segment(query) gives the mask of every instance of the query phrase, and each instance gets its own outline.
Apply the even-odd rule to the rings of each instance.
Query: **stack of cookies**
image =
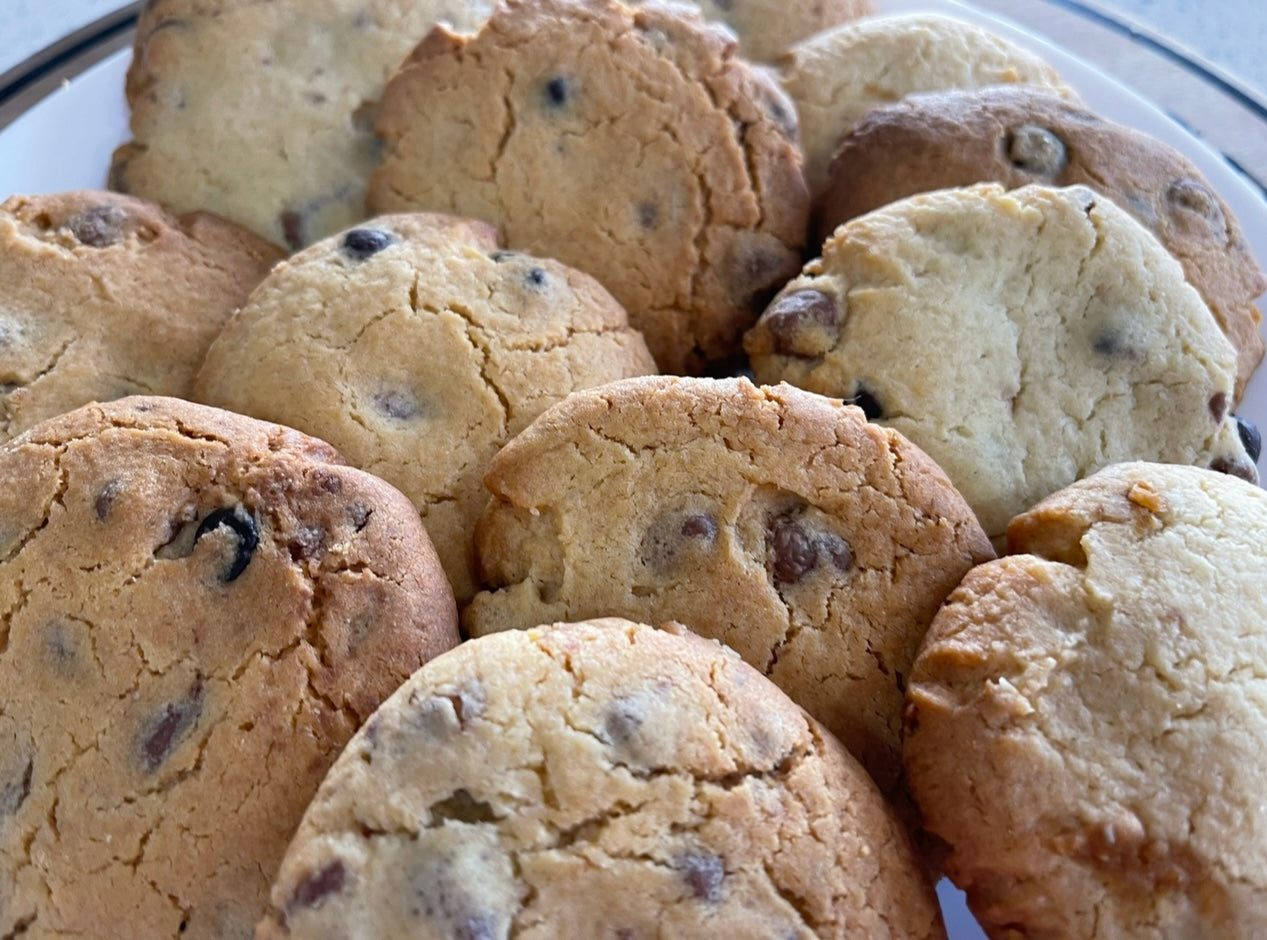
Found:
[[[506,0],[491,2],[157,0],[142,12],[127,87],[134,139],[115,152],[109,191],[13,197],[0,206],[0,370],[0,936],[244,937],[945,937],[932,879],[950,875],[990,936],[1255,936],[1267,930],[1267,820],[1256,792],[1267,747],[1267,497],[1258,487],[1259,431],[1236,412],[1264,351],[1256,300],[1267,284],[1231,211],[1191,162],[1158,141],[1092,114],[1046,62],[989,30],[932,13],[879,17],[869,2]]]

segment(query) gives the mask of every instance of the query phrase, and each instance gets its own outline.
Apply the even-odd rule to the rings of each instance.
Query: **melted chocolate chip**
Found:
[[[1223,227],[1225,223],[1223,212],[1215,195],[1206,185],[1194,179],[1187,178],[1176,181],[1167,189],[1166,198],[1175,209],[1187,211],[1201,217],[1217,227]]]
[[[1049,129],[1030,124],[1017,126],[1009,135],[1006,144],[1007,157],[1014,166],[1026,173],[1047,178],[1054,178],[1065,168],[1067,161],[1066,147],[1061,139]]]
[[[143,728],[138,747],[140,762],[147,772],[155,772],[169,757],[181,740],[195,724],[201,713],[202,705],[202,688],[200,682],[195,684],[186,697],[176,702],[170,703]]]
[[[365,228],[357,228],[349,231],[345,234],[342,243],[342,250],[349,257],[357,261],[363,261],[383,250],[393,243],[394,239],[391,233],[377,229]]]
[[[839,336],[840,310],[833,296],[814,289],[805,289],[780,297],[762,316],[772,340],[775,354],[811,358],[823,355],[835,346]]]
[[[804,520],[783,514],[774,519],[769,533],[768,550],[775,581],[779,584],[797,584],[820,565],[829,561],[842,573],[849,571],[853,563],[852,553],[845,541],[833,533],[813,529]]]
[[[123,210],[115,206],[104,205],[91,208],[75,215],[68,221],[68,226],[73,236],[81,243],[90,247],[103,248],[115,244],[123,238],[123,227],[127,218]]]
[[[547,277],[546,272],[542,268],[534,266],[528,270],[524,277],[524,282],[527,287],[534,290],[540,290],[544,289],[547,283]]]
[[[411,395],[396,391],[377,393],[373,399],[375,407],[381,414],[394,420],[404,421],[416,417],[419,411],[418,403]]]
[[[292,894],[287,905],[287,912],[314,907],[326,898],[343,890],[348,882],[348,872],[342,859],[334,859],[315,871],[311,872],[301,881]]]
[[[845,401],[860,408],[869,421],[879,420],[883,415],[883,409],[875,396],[863,386],[859,385],[852,396]]]
[[[233,559],[229,565],[221,574],[220,579],[226,583],[234,581],[244,572],[251,560],[259,542],[259,534],[255,521],[240,504],[231,508],[222,508],[211,513],[198,525],[194,539],[195,543],[205,535],[220,527],[228,527],[236,537],[237,543]]]
[[[1209,410],[1213,418],[1216,423],[1221,423],[1227,415],[1228,409],[1228,401],[1227,396],[1224,392],[1219,392],[1210,398],[1208,405]]]
[[[567,105],[571,96],[571,89],[570,84],[564,76],[554,76],[545,83],[543,91],[543,96],[547,105],[555,109],[560,109]]]
[[[0,821],[15,815],[29,796],[33,771],[33,761],[28,759],[22,767],[20,759],[14,767],[18,772],[8,779],[0,781]]]
[[[300,212],[293,210],[285,210],[279,216],[279,222],[287,246],[293,250],[301,248],[305,244],[304,231],[304,219]]]
[[[679,857],[676,864],[692,894],[698,900],[715,903],[723,898],[723,884],[725,873],[721,858],[711,853],[689,853]]]
[[[114,479],[103,485],[98,492],[94,500],[94,510],[97,517],[100,521],[105,521],[109,514],[117,497],[125,488],[123,481]]]
[[[1260,431],[1253,423],[1238,415],[1235,418],[1240,439],[1251,461],[1257,463],[1261,454],[1262,441]]]

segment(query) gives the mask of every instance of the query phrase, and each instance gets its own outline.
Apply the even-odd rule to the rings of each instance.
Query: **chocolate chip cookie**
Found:
[[[501,5],[479,34],[468,39],[437,28],[414,52],[385,88],[376,126],[385,143],[384,161],[370,180],[369,206],[378,211],[422,210],[458,213],[499,225],[509,247],[560,260],[597,278],[625,308],[664,371],[694,371],[739,352],[741,337],[771,294],[798,270],[809,213],[791,105],[773,82],[735,56],[735,40],[685,8],[653,5],[631,9],[614,0],[512,0]]]
[[[799,118],[806,177],[811,195],[817,198],[826,188],[831,157],[854,125],[869,109],[894,102],[911,93],[1018,83],[1036,85],[1074,98],[1053,69],[1031,52],[982,27],[937,14],[917,13],[866,19],[836,27],[795,45],[781,64],[784,88],[794,101]]]
[[[1013,555],[975,568],[938,614],[915,663],[909,690],[904,754],[910,785],[929,829],[949,846],[944,870],[966,891],[973,911],[991,936],[1133,938],[1262,936],[1267,929],[1267,819],[1261,793],[1267,770],[1267,624],[1262,585],[1267,577],[1267,493],[1241,480],[1196,468],[1137,463],[1111,467],[1053,496],[1013,521],[1007,537]]]
[[[141,10],[126,87],[133,139],[115,151],[110,187],[149,198],[177,211],[207,208],[235,221],[275,243],[294,250],[364,219],[365,182],[380,153],[372,131],[374,107],[388,77],[431,26],[441,20],[462,31],[478,28],[493,7],[492,0],[152,0]]]
[[[1267,278],[1253,257],[1235,217],[1195,166],[1171,146],[1140,132],[1105,120],[1078,105],[1031,86],[996,87],[912,96],[897,104],[872,110],[858,122],[833,159],[830,182],[822,199],[819,218],[820,239],[825,240],[840,223],[917,192],[990,181],[1012,188],[1034,182],[1059,185],[1085,184],[1111,199],[1154,234],[1183,265],[1186,278],[1198,291],[1238,353],[1236,401],[1264,354],[1260,314],[1253,302],[1267,287]]]
[[[1032,185],[1009,191],[995,183],[912,196],[847,223],[824,245],[824,254],[784,289],[746,339],[754,370],[762,382],[785,381],[818,392],[857,401],[872,419],[902,432],[942,466],[976,512],[990,537],[1001,537],[1010,518],[1060,488],[1115,461],[1143,459],[1208,466],[1257,481],[1257,449],[1247,426],[1229,413],[1234,392],[1236,353],[1176,261],[1148,231],[1111,201],[1087,188]]]
[[[200,401],[292,426],[333,443],[352,464],[379,475],[406,493],[422,515],[460,604],[474,595],[472,545],[475,522],[488,497],[479,479],[497,449],[547,407],[570,392],[624,377],[653,373],[656,367],[640,335],[629,327],[624,311],[595,280],[554,261],[502,250],[489,225],[448,216],[403,214],[383,217],[320,242],[278,267],[260,286],[211,347],[194,391]]]
[[[0,936],[248,937],[265,908],[269,883],[300,817],[327,769],[363,720],[418,666],[457,643],[454,601],[416,514],[405,498],[378,479],[342,464],[330,446],[289,429],[167,398],[133,397],[51,418],[0,448],[0,837]]]
[[[262,940],[345,936],[708,938],[944,938],[933,893],[905,832],[861,768],[828,733],[732,652],[669,624],[665,631],[611,619],[518,631],[471,641],[420,669],[366,724],[333,768],[305,816],[274,884],[270,914],[257,933]]]
[[[0,421],[0,442],[41,421],[89,402],[143,393],[189,398],[195,374],[208,347],[223,324],[280,255],[272,246],[234,225],[202,212],[176,218],[141,200],[106,192],[80,191],[49,195],[12,197],[0,204]]]
[[[744,379],[719,380],[656,377],[629,380],[572,396],[548,411],[496,455],[484,480],[493,495],[476,537],[485,591],[466,610],[463,621],[472,634],[610,614],[652,623],[673,619],[730,646],[836,734],[888,793],[896,786],[899,762],[898,737],[904,676],[936,608],[967,570],[993,552],[967,505],[931,460],[899,435],[868,423],[859,409],[787,386],[757,388]]]

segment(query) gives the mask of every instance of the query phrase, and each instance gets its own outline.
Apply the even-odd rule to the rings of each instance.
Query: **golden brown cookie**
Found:
[[[335,937],[564,938],[865,938],[944,938],[933,893],[908,837],[863,770],[826,731],[727,648],[670,625],[666,631],[610,619],[516,631],[471,641],[422,668],[370,719],[336,764],[306,814],[273,887],[271,913],[256,935],[262,940]]]
[[[1011,189],[1034,182],[1063,186],[1083,183],[1111,199],[1155,235],[1181,263],[1188,281],[1195,287],[1238,352],[1236,402],[1264,353],[1260,314],[1253,302],[1267,287],[1267,279],[1245,241],[1239,223],[1196,166],[1170,146],[1143,133],[1103,119],[1080,106],[1041,89],[1017,85],[912,96],[899,103],[871,110],[853,129],[834,158],[828,187],[821,200],[818,221],[820,240],[825,240],[840,223],[918,192],[995,181]]]
[[[1267,770],[1267,614],[1262,597],[1267,573],[1267,493],[1243,481],[1197,468],[1137,463],[1111,467],[1058,493],[1015,520],[1008,532],[1013,555],[975,568],[938,614],[910,675],[904,753],[908,779],[929,830],[947,845],[946,872],[966,891],[972,909],[991,937],[1252,938],[1267,933],[1267,817],[1261,793]]]
[[[899,718],[905,674],[934,611],[967,570],[993,553],[971,511],[934,463],[898,434],[867,423],[860,410],[790,387],[758,388],[744,381],[656,377],[628,380],[572,396],[548,411],[497,454],[485,479],[493,495],[476,537],[485,591],[465,610],[464,623],[473,635],[608,614],[649,622],[673,619],[730,646],[833,731],[890,794],[897,782]]]
[[[384,161],[371,178],[369,204],[375,211],[429,210],[471,216],[499,226],[510,248],[560,260],[597,278],[626,309],[663,370],[694,371],[739,352],[741,336],[769,295],[798,270],[808,211],[791,106],[774,83],[735,56],[735,40],[726,30],[707,26],[688,9],[654,5],[631,9],[614,0],[507,0],[472,39],[437,28],[413,53],[385,89],[376,126],[385,143]]]
[[[641,335],[629,328],[625,313],[597,281],[560,263],[500,249],[493,230],[485,224],[448,216],[404,214],[382,217],[318,243],[279,266],[253,294],[211,347],[195,388],[198,400],[297,428],[333,443],[351,463],[385,478],[412,499],[425,524],[461,605],[475,593],[472,548],[475,523],[488,498],[480,479],[495,451],[547,407],[575,390],[656,371]]]
[[[106,192],[80,191],[49,195],[13,196],[0,205],[0,428],[2,442],[36,423],[94,400],[109,400],[132,394],[155,394],[189,398],[193,379],[207,349],[226,320],[280,256],[274,247],[232,224],[205,213],[174,217],[141,200]]]
[[[90,405],[38,425],[0,448],[0,822],[0,936],[246,937],[264,909],[270,880],[305,807],[326,771],[361,722],[418,666],[457,643],[455,604],[418,517],[406,499],[380,480],[342,464],[330,446],[283,427],[168,398],[134,397],[104,405]]]

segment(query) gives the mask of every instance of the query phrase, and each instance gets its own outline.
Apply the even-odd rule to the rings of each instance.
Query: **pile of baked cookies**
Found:
[[[1255,299],[1267,285],[1229,209],[1190,162],[1164,144],[1090,113],[1047,64],[986,29],[936,15],[878,16],[864,0],[626,5],[618,1],[150,0],[141,16],[127,87],[134,139],[115,153],[109,191],[12,197],[0,207],[0,606],[0,937],[944,937],[932,880],[945,872],[992,937],[1249,937],[1267,934],[1267,608],[1267,494],[1258,488],[1259,432],[1234,412],[1264,351]]]

